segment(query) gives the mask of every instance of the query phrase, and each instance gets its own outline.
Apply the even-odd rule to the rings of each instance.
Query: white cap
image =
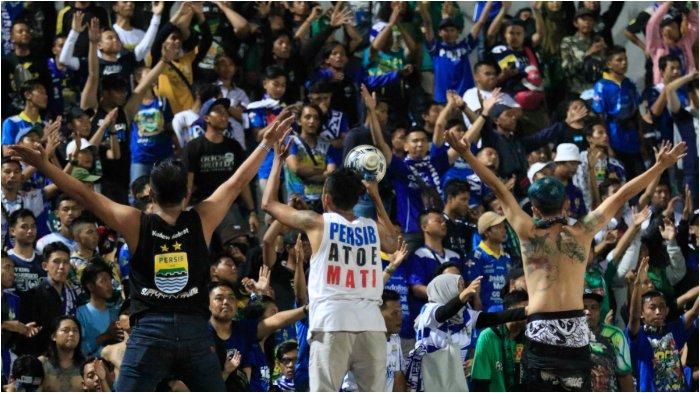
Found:
[[[534,183],[533,176],[553,163],[551,162],[536,162],[530,166],[527,172],[527,176],[531,184]]]
[[[566,162],[573,161],[580,162],[580,153],[578,148],[575,144],[569,143],[562,143],[557,146],[554,162]]]
[[[76,145],[75,140],[71,140],[66,147],[66,156],[70,156],[74,153],[76,149]],[[83,138],[81,138],[81,150],[83,150],[89,147],[93,146],[89,141]]]

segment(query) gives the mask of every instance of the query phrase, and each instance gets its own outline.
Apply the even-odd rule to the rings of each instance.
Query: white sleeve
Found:
[[[465,309],[466,312],[465,317],[465,326],[470,332],[476,329],[476,324],[481,311],[474,310],[469,306],[468,305]]]
[[[150,51],[152,45],[153,45],[161,20],[161,15],[153,15],[150,22],[149,26],[143,38],[139,44],[134,48],[134,52],[136,60],[139,61],[143,60]]]
[[[59,56],[59,62],[63,64],[70,69],[74,71],[79,70],[80,66],[80,62],[77,57],[73,56],[75,47],[79,34],[79,33],[71,29],[65,41]]]
[[[685,275],[687,270],[685,260],[680,248],[675,239],[666,243],[666,250],[670,259],[670,263],[665,270],[667,277],[671,285],[675,285],[682,280]]]
[[[630,271],[636,268],[639,256],[641,245],[641,231],[635,235],[635,236],[621,258],[617,266],[616,277],[617,284],[625,283],[625,275]],[[607,260],[611,263],[612,255],[612,251],[608,255]]]
[[[184,148],[186,142],[184,133],[185,134],[187,126],[185,121],[185,117],[182,111],[178,113],[173,116],[172,124],[173,130],[177,138],[181,148]]]

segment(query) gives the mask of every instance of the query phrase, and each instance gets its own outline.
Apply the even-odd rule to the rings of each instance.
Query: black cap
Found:
[[[575,19],[581,18],[584,17],[590,17],[596,19],[597,15],[595,11],[587,8],[588,7],[582,7],[578,8],[575,14]]]
[[[589,288],[586,288],[584,291],[583,299],[592,299],[597,301],[598,303],[602,303],[604,298],[601,294],[596,292]]]
[[[94,111],[92,109],[88,109],[84,110],[77,106],[72,106],[67,109],[66,114],[66,119],[69,123],[70,122],[82,116],[86,116],[90,118],[94,115]]]
[[[449,17],[448,18],[442,19],[439,24],[439,29],[441,29],[449,27],[453,27],[458,29],[460,28],[457,23],[453,18]]]

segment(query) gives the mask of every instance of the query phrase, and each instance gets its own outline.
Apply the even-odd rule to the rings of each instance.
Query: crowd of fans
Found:
[[[656,161],[656,152],[670,142],[685,141],[689,151],[682,161],[653,182],[595,236],[585,278],[584,305],[592,336],[592,386],[595,391],[698,391],[698,10],[695,2],[666,2],[650,5],[629,22],[623,34],[634,46],[613,38],[611,31],[626,3],[573,2],[541,1],[516,11],[509,2],[68,2],[60,9],[52,2],[2,2],[2,377],[4,390],[110,391],[118,374],[130,330],[129,279],[131,254],[123,239],[32,167],[4,154],[7,145],[41,146],[54,164],[112,200],[152,212],[148,174],[158,162],[177,156],[187,168],[188,205],[202,201],[233,174],[262,138],[261,131],[284,110],[296,115],[279,198],[295,208],[322,211],[323,183],[356,145],[375,145],[386,159],[387,174],[378,187],[384,207],[402,235],[402,247],[392,255],[381,255],[385,265],[382,313],[387,327],[387,391],[416,390],[416,344],[439,346],[448,340],[459,344],[459,368],[446,373],[475,391],[518,391],[522,386],[523,320],[485,328],[486,312],[526,307],[528,298],[518,237],[503,216],[500,202],[445,139],[446,131],[463,134],[479,161],[496,173],[530,213],[527,188],[536,179],[552,175],[566,186],[569,220],[579,219]],[[247,185],[211,240],[209,262],[212,285],[209,293],[210,325],[226,386],[231,391],[308,391],[307,278],[311,251],[307,237],[264,215],[259,204],[274,165],[271,151],[254,181]],[[470,306],[445,320],[431,318],[427,310],[458,295]],[[368,194],[353,208],[356,216],[375,217],[376,208]],[[160,385],[165,391],[188,389],[175,374]],[[628,64],[627,50],[643,52],[646,64]],[[644,70],[645,79],[636,84],[626,76],[630,67]],[[341,390],[354,392],[358,387],[350,373]]]

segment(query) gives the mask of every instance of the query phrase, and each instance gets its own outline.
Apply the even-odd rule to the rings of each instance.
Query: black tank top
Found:
[[[181,212],[174,226],[170,225],[156,214],[141,214],[138,244],[131,261],[130,282],[131,290],[132,318],[147,312],[171,312],[187,314],[199,314],[209,318],[207,286],[210,280],[209,271],[209,252],[204,238],[200,216],[195,209]]]

